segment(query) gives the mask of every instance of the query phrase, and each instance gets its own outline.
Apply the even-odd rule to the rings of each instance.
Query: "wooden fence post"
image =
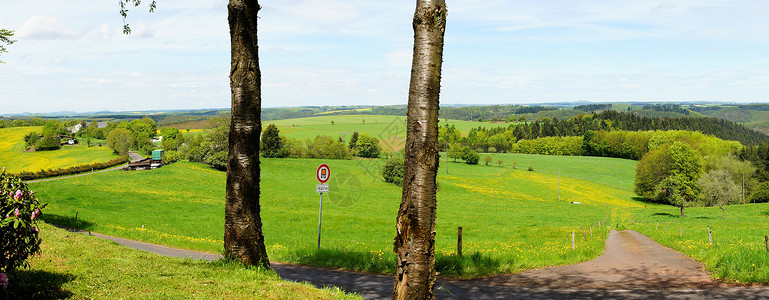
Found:
[[[572,231],[571,238],[571,249],[574,250],[575,250],[575,231]]]
[[[658,229],[659,223],[658,221],[656,222],[655,231],[659,230]]]
[[[711,231],[709,227],[709,226],[707,227],[708,233],[708,237],[710,246],[712,246],[713,245],[712,240],[712,236]]]
[[[598,224],[598,228],[600,229],[602,225],[601,226],[601,222],[599,219]]]
[[[683,227],[680,227],[680,237],[683,238]]]
[[[458,227],[458,231],[457,248],[457,252],[459,257],[462,257],[462,226]]]
[[[587,241],[587,238],[584,227],[582,229],[584,241]]]
[[[765,243],[767,252],[769,252],[769,236],[766,236],[765,234]]]

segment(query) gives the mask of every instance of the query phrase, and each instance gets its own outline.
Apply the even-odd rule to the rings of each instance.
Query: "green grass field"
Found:
[[[32,172],[47,169],[62,168],[85,164],[108,161],[117,157],[109,147],[103,146],[88,147],[84,144],[69,146],[65,146],[58,150],[51,151],[25,152],[25,144],[23,138],[27,133],[34,131],[40,131],[42,127],[13,127],[0,129],[0,167],[6,167],[7,171],[11,173],[17,173],[23,171],[28,171]]]
[[[722,220],[722,211],[716,207],[685,208],[685,217],[681,218],[679,208],[651,204],[646,208],[633,209],[633,213],[636,223],[627,227],[647,235],[664,245],[679,251],[705,264],[714,275],[720,278],[746,283],[754,282],[769,283],[769,245],[764,238],[769,234],[769,203],[757,204],[735,205],[726,206],[726,218]],[[707,227],[711,228],[713,245],[709,244]]]
[[[360,299],[353,295],[346,295],[339,290],[317,289],[310,285],[283,281],[273,271],[266,271],[227,261],[209,262],[166,257],[121,246],[113,242],[70,232],[43,223],[40,227],[42,252],[29,259],[30,268],[19,270],[11,276],[6,296],[10,299],[184,299],[192,298],[213,299]]]
[[[642,207],[641,203],[632,200],[633,194],[626,188],[627,180],[609,178],[620,169],[627,174],[636,162],[626,160],[498,154],[495,158],[506,160],[503,166],[470,165],[442,161],[439,178],[437,237],[437,267],[443,276],[463,277],[507,273],[546,266],[568,264],[591,259],[602,253],[607,226],[598,229],[597,221],[627,216],[626,206]],[[400,187],[383,182],[378,174],[382,160],[263,159],[262,214],[267,247],[271,260],[388,273],[394,270],[392,247],[395,219],[400,200]],[[69,179],[31,184],[40,199],[48,203],[46,220],[117,236],[178,247],[213,252],[222,251],[225,174],[196,163],[181,162],[155,170],[134,172],[116,171]],[[331,193],[324,195],[322,251],[316,252],[318,196],[315,192],[314,169],[323,161],[332,167]],[[456,257],[456,233],[458,225],[463,227],[464,258]],[[570,233],[575,230],[581,238],[583,228],[588,241],[578,237],[576,252],[570,249]],[[558,178],[555,157],[561,162],[561,201],[558,201]],[[512,161],[518,161],[518,169],[512,169]],[[535,172],[525,171],[529,164]],[[584,203],[575,206],[571,201]]]
[[[318,135],[328,135],[333,137],[342,136],[343,131],[347,133],[348,140],[353,132],[366,133],[379,139],[383,147],[390,150],[401,150],[405,141],[405,134],[406,130],[405,121],[406,117],[400,116],[366,115],[334,115],[327,116],[267,121],[263,121],[264,126],[271,124],[277,125],[281,135],[302,140],[311,139]],[[445,119],[440,119],[439,126],[447,124],[454,125],[465,137],[471,128],[486,127],[508,126],[511,124],[501,123],[474,122]],[[330,125],[333,120],[334,124]]]

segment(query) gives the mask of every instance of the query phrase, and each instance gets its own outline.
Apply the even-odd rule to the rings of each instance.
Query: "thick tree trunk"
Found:
[[[232,113],[229,137],[229,151],[226,188],[225,225],[224,240],[226,256],[248,265],[256,265],[269,268],[269,262],[264,244],[259,202],[260,192],[260,179],[259,152],[261,128],[260,112],[261,108],[261,77],[258,61],[257,30],[257,14],[260,8],[257,0],[230,0],[228,7],[231,42],[231,72],[230,76]]]
[[[434,299],[434,284],[436,279],[434,246],[435,242],[436,200],[436,177],[438,169],[438,114],[443,45],[446,17],[446,5],[444,0],[418,0],[413,22],[414,32],[414,48],[409,96],[407,126],[407,137],[405,151],[405,165],[402,198],[396,224],[397,234],[393,248],[397,255],[396,281],[393,292],[393,299]]]

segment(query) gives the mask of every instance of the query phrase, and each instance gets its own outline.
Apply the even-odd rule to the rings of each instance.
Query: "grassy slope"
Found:
[[[338,290],[319,290],[310,285],[283,281],[274,273],[223,261],[211,262],[171,258],[124,247],[112,242],[65,231],[46,224],[41,224],[42,253],[34,256],[29,260],[31,268],[18,270],[17,275],[10,278],[9,297],[20,299],[72,298],[83,299],[148,299],[152,298],[173,299],[199,298],[204,299],[251,299],[255,298],[302,299],[357,299]]]
[[[329,116],[265,121],[263,125],[274,124],[279,128],[281,134],[291,138],[297,138],[303,140],[320,135],[328,135],[335,138],[342,135],[341,132],[348,132],[347,139],[356,131],[369,134],[380,139],[383,146],[388,149],[400,150],[405,142],[405,117],[399,116],[364,115],[335,115]],[[467,135],[471,128],[485,127],[507,126],[511,124],[499,123],[473,122],[444,119],[440,119],[440,126],[447,124],[454,125],[463,135]],[[333,120],[335,125],[330,125]]]
[[[40,131],[42,127],[14,127],[0,129],[0,167],[6,167],[8,172],[13,173],[17,173],[23,171],[38,171],[42,169],[49,169],[67,167],[91,163],[107,161],[117,157],[112,150],[105,146],[99,147],[88,147],[83,144],[72,146],[65,146],[58,150],[50,151],[28,152],[24,152],[25,146],[23,138],[25,134],[34,131]]]
[[[618,208],[640,205],[633,201],[626,179],[606,180],[611,176],[592,176],[596,174],[617,174],[617,165],[626,172],[635,165],[631,160],[562,157],[562,202],[557,202],[557,165],[553,165],[553,157],[500,154],[495,156],[507,161],[504,166],[471,166],[461,163],[442,162],[439,179],[437,243],[438,265],[444,275],[466,276],[513,272],[523,269],[582,261],[596,257],[602,250],[605,231],[598,232],[586,243],[578,241],[578,251],[569,251],[571,230],[587,229],[609,214],[616,215]],[[264,159],[262,185],[262,215],[270,258],[275,260],[391,273],[394,256],[392,252],[393,225],[400,199],[400,187],[382,182],[378,174],[382,160],[324,161],[332,167],[331,193],[324,196],[323,245],[326,251],[316,252],[318,195],[314,191],[314,169],[323,161],[307,159]],[[141,172],[108,172],[79,178],[32,184],[40,198],[49,203],[47,221],[72,224],[76,212],[81,227],[108,234],[179,247],[216,252],[221,251],[223,228],[224,174],[199,164],[182,162],[156,170]],[[475,259],[458,260],[455,256],[456,226],[464,226],[464,254],[478,253]],[[546,172],[529,172],[521,168],[522,161]],[[519,169],[511,169],[513,160],[519,161]],[[585,205],[572,205],[566,201],[579,201]]]

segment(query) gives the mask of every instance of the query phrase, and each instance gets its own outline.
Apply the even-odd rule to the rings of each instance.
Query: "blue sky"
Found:
[[[449,0],[441,100],[443,104],[533,103],[563,101],[710,101],[765,102],[769,101],[769,0],[689,1],[631,1],[553,0],[547,1]],[[229,35],[225,0],[158,1],[156,13],[147,13],[148,0],[139,8],[131,9],[128,21],[134,30],[131,36],[121,34],[122,21],[116,1],[75,0],[0,0],[0,28],[16,30],[15,42],[0,59],[7,63],[0,66],[0,115],[25,112],[229,108]],[[262,0],[259,28],[264,107],[320,105],[382,105],[406,103],[413,38],[411,23],[415,1]]]

